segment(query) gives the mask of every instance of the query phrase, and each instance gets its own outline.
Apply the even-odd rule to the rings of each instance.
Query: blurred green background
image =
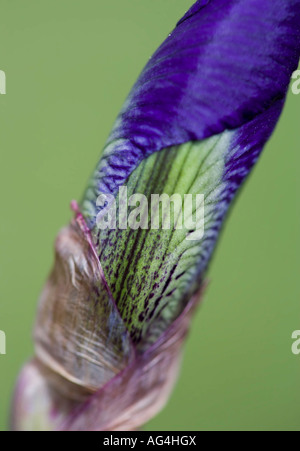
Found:
[[[53,260],[53,241],[59,229],[71,219],[70,199],[79,199],[121,105],[146,61],[191,4],[192,0],[62,0],[54,2],[49,0],[0,0],[0,69],[7,73],[7,94],[0,96],[1,192],[0,249],[0,329],[7,334],[7,356],[0,355],[0,430],[7,430],[10,400],[16,376],[21,366],[33,353],[31,334],[38,297]],[[300,327],[300,288],[299,279],[300,257],[300,178],[299,125],[300,97],[291,93],[279,125],[237,202],[228,221],[209,273],[210,282],[204,302],[197,314],[187,343],[181,375],[171,400],[163,412],[147,425],[146,430],[300,430],[299,415],[300,393],[300,357],[291,354],[292,332]]]

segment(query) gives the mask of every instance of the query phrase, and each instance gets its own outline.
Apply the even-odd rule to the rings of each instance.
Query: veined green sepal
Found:
[[[124,185],[117,195],[114,228],[100,229],[95,225],[92,234],[106,279],[121,315],[133,339],[139,349],[143,349],[153,343],[181,312],[201,282],[210,256],[211,244],[217,237],[220,209],[215,208],[220,204],[226,183],[223,178],[226,154],[234,132],[228,131],[201,142],[190,142],[183,145],[165,149],[152,155],[143,161],[130,176],[125,183],[126,193],[133,206],[124,209]],[[196,222],[197,208],[204,212],[204,235],[185,226],[185,197],[193,195],[193,222]],[[173,203],[160,204],[159,229],[152,227],[158,224],[157,217],[153,219],[153,196],[162,196],[171,198],[175,195],[182,200],[180,208],[175,208]],[[118,220],[122,210],[128,213],[126,229]],[[196,195],[204,195],[204,210],[203,204],[196,206]],[[138,200],[141,193],[146,200],[142,206],[139,201],[135,206],[133,201]],[[138,229],[133,229],[132,225],[139,223]]]

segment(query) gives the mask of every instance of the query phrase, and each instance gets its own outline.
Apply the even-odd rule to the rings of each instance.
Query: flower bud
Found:
[[[183,343],[196,305],[204,286],[207,269],[232,200],[254,165],[275,127],[283,107],[291,75],[297,67],[300,53],[300,0],[198,0],[187,13],[149,61],[129,96],[115,124],[80,204],[72,203],[75,218],[69,226],[61,231],[56,241],[55,265],[41,296],[35,329],[35,357],[22,371],[16,389],[13,408],[13,428],[19,430],[133,430],[141,426],[160,410],[167,400],[177,376]]]

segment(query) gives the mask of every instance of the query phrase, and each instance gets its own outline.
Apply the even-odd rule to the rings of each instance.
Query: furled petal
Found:
[[[156,151],[193,140],[202,140],[225,130],[239,127],[267,109],[276,101],[285,97],[291,74],[297,67],[300,43],[300,0],[211,0],[197,2],[186,15],[150,60],[138,80],[122,110],[110,136],[103,154],[85,197],[84,212],[93,227],[95,215],[95,201],[99,192],[115,192],[117,186],[123,184],[132,171],[147,156]]]
[[[262,2],[258,0],[205,0],[196,2],[149,61],[128,98],[117,120],[81,206],[94,240],[104,273],[125,324],[139,349],[144,349],[154,342],[180,313],[202,281],[229,205],[234,195],[254,164],[275,126],[282,110],[291,75],[297,66],[300,50],[300,0],[276,0]],[[120,209],[117,188],[121,185],[126,185],[130,194],[145,193],[148,202],[142,214],[146,214],[152,194],[203,194],[205,199],[205,233],[201,241],[186,241],[186,230],[175,230],[174,217],[171,230],[98,230],[95,221],[100,208],[95,205],[99,193],[114,194]]]
[[[180,313],[195,291],[201,284],[230,202],[239,186],[257,159],[261,149],[275,125],[282,108],[282,101],[278,101],[269,109],[237,130],[227,131],[202,141],[192,142],[162,150],[146,158],[129,177],[126,182],[128,197],[137,193],[144,193],[148,201],[140,212],[143,218],[147,217],[147,228],[132,229],[129,225],[125,230],[118,228],[97,231],[98,254],[107,280],[122,317],[133,340],[140,350],[155,342]],[[155,192],[159,195],[179,196],[180,200],[187,194],[194,196],[193,211],[196,207],[195,196],[202,193],[205,199],[204,212],[204,235],[190,239],[195,230],[187,230],[185,219],[186,204],[182,201],[176,211],[171,208],[170,227],[164,230],[161,223],[157,230],[152,227],[150,215],[152,211],[152,196]],[[168,202],[163,208],[164,214],[169,207]],[[117,195],[118,211],[121,199]]]

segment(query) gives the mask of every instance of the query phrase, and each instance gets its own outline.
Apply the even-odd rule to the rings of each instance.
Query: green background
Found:
[[[53,241],[59,229],[71,219],[69,205],[70,199],[79,199],[115,118],[129,90],[149,57],[192,2],[185,0],[62,0],[54,2],[49,0],[0,0],[0,69],[7,73],[7,94],[0,96],[0,144],[1,154],[0,177],[1,209],[0,232],[0,328],[7,334],[7,356],[0,355],[0,430],[6,430],[11,395],[18,370],[33,353],[31,333],[38,297],[53,260]],[[299,122],[300,97],[291,93],[278,127],[238,200],[228,221],[209,273],[210,282],[204,302],[196,315],[186,347],[181,376],[168,406],[147,425],[147,430],[299,430],[300,381],[300,357],[291,354],[292,332],[300,328],[299,283],[300,253],[300,231]]]

